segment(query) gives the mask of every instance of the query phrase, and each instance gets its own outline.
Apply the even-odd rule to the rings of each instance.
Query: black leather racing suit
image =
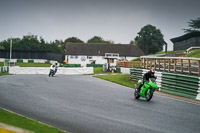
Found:
[[[148,72],[144,74],[143,79],[143,81],[141,83],[138,88],[138,92],[140,92],[141,87],[145,84],[143,83],[149,81],[150,78],[155,78],[154,74],[152,73],[150,72],[152,71],[148,71]]]

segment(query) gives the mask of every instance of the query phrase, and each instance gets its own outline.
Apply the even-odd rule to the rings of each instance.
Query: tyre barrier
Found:
[[[200,100],[200,77],[196,76],[192,76],[188,75],[171,73],[163,72],[157,72],[156,70],[155,76],[157,77],[156,81],[158,85],[159,89],[159,91],[175,95],[181,96],[198,100]],[[149,70],[145,69],[133,68],[131,69],[130,70],[130,76],[131,80],[137,80],[142,79],[142,76]]]

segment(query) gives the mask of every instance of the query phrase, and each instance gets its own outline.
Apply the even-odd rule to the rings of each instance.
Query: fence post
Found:
[[[168,59],[168,72],[170,72],[170,69],[171,61],[172,60]]]
[[[166,69],[166,63],[164,58],[164,72]]]
[[[160,59],[158,59],[159,65],[159,72],[160,70]]]
[[[176,73],[176,60],[174,60],[174,73]]]
[[[183,59],[181,59],[181,73],[183,73]]]
[[[148,57],[146,60],[146,69],[148,69]]]
[[[188,66],[189,74],[191,74],[191,63],[189,58],[188,62]]]
[[[197,66],[199,66],[198,69],[199,74],[198,74],[200,77],[200,59],[198,62],[199,65]]]
[[[154,59],[150,59],[150,70],[152,67],[152,60]]]
[[[156,71],[156,58],[154,64],[154,68]]]
[[[143,58],[143,68],[145,68],[145,58]]]

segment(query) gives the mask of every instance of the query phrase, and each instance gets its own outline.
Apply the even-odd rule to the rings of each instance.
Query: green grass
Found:
[[[185,52],[185,50],[178,50],[176,51],[170,51],[164,52],[166,51],[160,51],[155,54],[164,54],[164,53],[168,54],[181,53]]]
[[[4,73],[0,73],[0,76],[9,75],[11,75],[7,72],[2,72]]]
[[[105,72],[102,71],[102,67],[93,67],[94,71],[94,74],[100,74]]]
[[[95,76],[95,77],[109,81],[111,81],[111,82],[119,84],[124,86],[133,88],[135,83],[137,83],[135,81],[131,81],[130,79],[130,75],[128,74],[122,75],[124,74],[119,74],[121,75],[101,75]]]
[[[185,56],[190,57],[200,58],[200,50],[196,50],[192,52]]]
[[[40,123],[36,121],[31,120],[25,117],[20,116],[15,114],[2,109],[0,109],[0,122],[10,125],[24,129],[28,130],[33,131],[36,133],[65,133],[62,131],[57,129]]]
[[[0,62],[0,66],[4,66],[4,62]]]
[[[52,64],[42,63],[18,63],[20,62],[16,63],[16,66],[25,67],[50,67],[51,65]]]
[[[111,74],[111,72],[103,72],[102,67],[93,67],[94,70],[94,74]]]

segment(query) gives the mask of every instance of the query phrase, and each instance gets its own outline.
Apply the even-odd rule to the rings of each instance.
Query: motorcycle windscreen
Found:
[[[152,88],[157,88],[156,79],[154,78],[150,78],[151,82],[149,83]]]
[[[151,82],[156,83],[156,79],[154,78],[150,78]]]

